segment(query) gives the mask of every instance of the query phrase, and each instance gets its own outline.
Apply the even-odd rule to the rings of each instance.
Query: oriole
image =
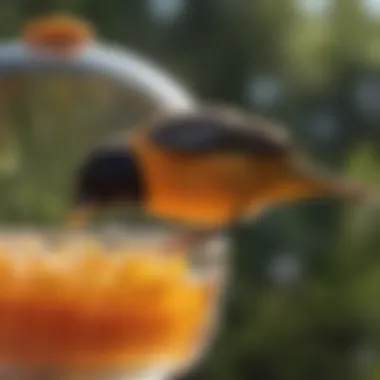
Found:
[[[319,169],[311,163],[307,155],[302,153],[285,129],[257,116],[249,116],[239,111],[222,107],[204,107],[191,112],[179,112],[160,116],[144,128],[136,129],[127,136],[121,138],[114,144],[98,147],[89,154],[78,170],[76,180],[76,198],[77,210],[89,210],[114,204],[137,204],[150,214],[163,219],[178,222],[198,230],[219,229],[244,218],[254,217],[269,207],[285,202],[322,197],[336,197],[354,201],[363,201],[369,196],[369,192],[359,184],[351,183]]]

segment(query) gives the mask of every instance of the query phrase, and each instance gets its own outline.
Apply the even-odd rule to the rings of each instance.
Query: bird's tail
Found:
[[[311,166],[304,170],[299,170],[299,168],[293,172],[290,181],[293,185],[294,189],[299,192],[299,198],[306,198],[329,197],[345,200],[352,203],[364,205],[380,205],[380,189],[366,185],[357,181],[351,180],[319,168]]]
[[[326,194],[335,197],[360,205],[369,205],[374,204],[380,205],[380,194],[379,189],[372,188],[369,186],[359,182],[342,178],[337,177],[332,179],[328,177],[324,185],[326,189]]]

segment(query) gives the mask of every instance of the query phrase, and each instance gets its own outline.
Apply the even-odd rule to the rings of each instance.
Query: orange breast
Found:
[[[224,224],[234,217],[237,210],[243,207],[249,198],[250,189],[251,167],[250,159],[241,155],[216,154],[204,156],[192,156],[167,152],[141,139],[135,142],[136,153],[145,174],[148,187],[148,198],[145,206],[149,212],[159,217],[196,225],[213,226]]]

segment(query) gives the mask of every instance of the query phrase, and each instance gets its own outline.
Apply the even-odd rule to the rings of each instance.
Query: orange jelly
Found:
[[[119,247],[117,252],[106,250],[94,242],[88,241],[80,246],[57,246],[55,251],[43,252],[43,247],[23,245],[26,252],[17,252],[9,246],[0,244],[0,361],[11,365],[40,366],[50,365],[74,368],[120,367],[146,365],[160,361],[176,361],[185,359],[193,353],[202,338],[203,330],[210,311],[210,287],[206,280],[193,277],[191,268],[185,257],[180,255],[165,255],[149,252],[124,252]]]

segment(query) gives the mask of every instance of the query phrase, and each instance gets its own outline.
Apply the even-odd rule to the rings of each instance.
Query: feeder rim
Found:
[[[18,39],[15,39],[0,43],[0,76],[18,73],[23,74],[37,72],[60,72],[70,74],[80,74],[91,73],[117,81],[123,86],[129,89],[133,88],[140,92],[159,107],[165,110],[190,110],[195,108],[197,103],[194,96],[178,81],[170,74],[131,49],[103,43],[95,41],[86,45],[74,55],[67,57],[63,57],[50,51],[43,52],[30,49],[28,45]]]

